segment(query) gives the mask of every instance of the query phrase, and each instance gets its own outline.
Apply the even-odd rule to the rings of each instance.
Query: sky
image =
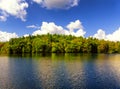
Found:
[[[0,41],[8,41],[12,38],[15,38],[23,36],[34,35],[40,35],[49,33],[52,34],[61,34],[79,36],[87,37],[91,37],[113,41],[120,41],[120,0],[0,0]]]

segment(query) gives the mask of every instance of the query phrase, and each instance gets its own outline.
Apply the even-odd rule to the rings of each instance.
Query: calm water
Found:
[[[50,55],[40,55],[29,57],[31,56],[26,56],[22,57],[18,56],[0,56],[0,89],[120,89],[120,54],[63,54],[59,55],[53,54]]]

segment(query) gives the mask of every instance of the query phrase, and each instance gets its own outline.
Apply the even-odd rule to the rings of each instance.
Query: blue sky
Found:
[[[39,29],[40,31],[44,21],[45,22],[48,24],[48,28],[51,22],[53,22],[55,26],[60,26],[64,29],[69,30],[70,28],[65,27],[72,22],[76,23],[74,21],[79,20],[81,26],[82,24],[82,28],[76,27],[73,28],[75,29],[74,31],[81,29],[86,32],[83,37],[87,37],[92,36],[98,38],[100,38],[100,36],[104,36],[103,38],[105,39],[109,37],[112,37],[117,34],[117,30],[119,32],[120,22],[120,0],[42,0],[44,1],[40,0],[13,0],[13,3],[9,2],[9,0],[0,0],[0,30],[1,32],[12,33],[10,34],[14,33],[18,36],[22,36],[26,34],[32,34],[37,31],[37,33]],[[14,10],[12,7],[14,2],[15,2],[15,8],[19,7],[19,8]],[[29,27],[31,26],[35,25],[34,26],[36,27]],[[8,3],[11,4],[9,7]],[[7,6],[10,8],[5,8],[3,7],[8,7]],[[7,9],[12,8],[9,10]],[[112,39],[115,40],[115,38]],[[113,33],[115,33],[116,31],[116,34]]]

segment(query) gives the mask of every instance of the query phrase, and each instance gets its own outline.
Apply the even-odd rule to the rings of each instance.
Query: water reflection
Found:
[[[120,87],[120,55],[112,55],[109,57],[109,61],[110,65],[109,63],[110,66],[109,67],[112,72],[113,75],[115,80],[114,82],[115,82],[117,87]]]
[[[80,89],[85,89],[85,80],[86,82],[85,78],[84,74],[85,76],[85,72],[83,68],[83,64],[80,56],[72,56],[68,54],[66,54],[65,57],[66,59],[64,60],[68,61],[66,63],[66,67],[68,75],[68,78],[72,88],[78,89],[82,88]]]
[[[27,60],[23,58],[24,59],[19,58],[15,59],[17,58],[0,57],[0,70],[1,68],[0,73],[0,89],[22,89],[20,88],[25,89],[34,89],[34,88],[36,89],[37,80],[35,79],[34,74],[34,70],[32,64],[32,60]]]
[[[99,77],[98,80],[99,78],[99,84],[100,82],[99,86],[100,85],[104,88],[102,89],[107,89],[105,88],[110,89],[114,89],[112,88],[116,89],[120,89],[119,83],[120,83],[118,80],[118,77],[116,75],[119,71],[114,72],[116,71],[114,70],[118,68],[113,66],[117,65],[113,63],[115,62],[115,56],[117,55],[110,54],[112,55],[108,55],[102,54],[103,55],[98,55],[98,59],[97,57],[98,61],[97,59],[95,63],[96,67],[96,70],[97,68],[96,72]],[[119,57],[117,60],[118,60],[118,63],[120,63]],[[120,55],[119,56],[120,58]],[[120,78],[120,75],[119,76]]]
[[[53,70],[54,66],[53,67],[52,60],[50,58],[46,57],[41,57],[40,59],[34,60],[34,65],[35,67],[34,68],[36,76],[36,77],[39,81],[41,84],[41,86],[40,87],[44,89],[51,88],[49,89],[53,89],[55,83],[54,82],[55,77],[54,76]]]
[[[10,76],[8,72],[9,70],[9,61],[8,57],[1,57],[2,60],[0,60],[0,88],[7,89],[8,86],[11,86],[10,82],[11,84],[10,80],[10,77],[8,76]]]
[[[35,56],[25,56],[17,57],[19,56],[5,57],[0,56],[0,89],[120,89],[120,55],[118,54],[53,54],[49,55],[43,55]]]

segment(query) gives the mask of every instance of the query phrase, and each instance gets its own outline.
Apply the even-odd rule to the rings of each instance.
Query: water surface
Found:
[[[49,55],[43,55],[23,56],[0,56],[0,89],[120,89],[120,54],[58,54],[53,54]]]

